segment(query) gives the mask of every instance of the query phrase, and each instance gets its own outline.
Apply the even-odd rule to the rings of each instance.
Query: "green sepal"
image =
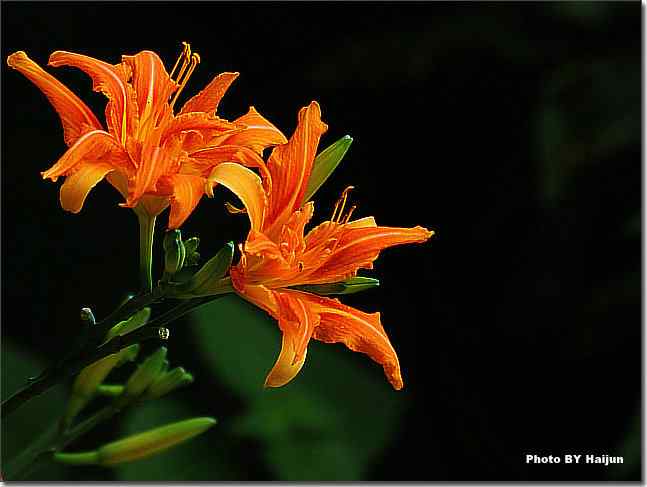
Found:
[[[198,264],[201,255],[197,251],[200,240],[198,237],[192,237],[187,240],[184,243],[186,254],[184,266],[193,266]]]
[[[177,445],[204,432],[216,424],[216,419],[208,417],[200,417],[181,421],[139,433],[105,445],[93,451],[72,453],[58,452],[53,455],[54,460],[73,465],[86,465],[91,464],[105,466],[110,466],[145,458]]]
[[[307,188],[304,197],[303,202],[309,201],[315,193],[323,184],[328,178],[340,163],[348,150],[353,141],[352,137],[346,135],[328,147],[317,155],[313,163],[312,169]]]
[[[291,289],[294,289],[320,295],[335,295],[352,294],[370,289],[379,286],[379,280],[372,278],[356,276],[343,281],[334,283],[292,286]]]
[[[188,299],[218,294],[222,294],[223,290],[223,279],[227,273],[233,260],[234,250],[234,246],[233,242],[229,242],[213,257],[208,261],[190,278],[186,282],[175,285],[175,287],[169,289],[169,296],[182,299]]]
[[[172,275],[181,270],[184,264],[186,254],[186,250],[182,240],[181,231],[177,228],[166,233],[163,244],[165,266],[163,271],[167,274]]]
[[[122,336],[132,332],[145,325],[149,320],[151,313],[151,308],[145,307],[137,312],[128,319],[117,324],[109,330],[102,344],[106,343],[116,336]]]

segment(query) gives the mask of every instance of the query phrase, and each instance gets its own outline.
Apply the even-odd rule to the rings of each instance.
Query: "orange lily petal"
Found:
[[[140,198],[138,205],[134,208],[134,212],[143,211],[151,217],[159,215],[169,204],[169,198],[152,195],[145,195]],[[108,174],[106,178],[109,183],[118,190],[126,201],[128,198],[128,178],[122,173],[116,171]],[[126,204],[120,204],[120,206],[126,206]]]
[[[403,385],[398,357],[390,342],[386,333],[380,322],[380,313],[366,313],[341,303],[336,299],[326,298],[303,293],[302,300],[309,302],[320,317],[320,323],[313,331],[313,338],[328,343],[343,343],[351,350],[367,354],[374,361],[382,365],[385,375],[393,387],[397,390],[401,389]]]
[[[216,112],[220,101],[232,83],[240,74],[236,72],[225,72],[217,76],[200,92],[185,103],[181,109],[180,114],[192,112],[201,112],[214,113]]]
[[[51,168],[41,173],[44,179],[49,178],[54,182],[60,176],[65,174],[85,159],[98,160],[110,151],[123,152],[121,147],[110,134],[102,130],[94,130],[85,134],[79,138]]]
[[[165,130],[161,140],[168,139],[171,135],[184,131],[194,130],[207,132],[209,136],[220,135],[231,131],[240,130],[238,126],[233,123],[219,117],[202,112],[193,112],[182,114],[174,118]]]
[[[85,162],[78,165],[72,172],[68,174],[60,190],[60,199],[61,205],[64,209],[73,213],[79,213],[90,190],[108,174],[116,169],[111,164],[103,162]]]
[[[75,67],[82,70],[93,79],[93,90],[103,92],[110,100],[106,112],[106,116],[109,128],[121,142],[125,144],[126,134],[134,132],[138,114],[136,95],[132,87],[128,85],[126,68],[121,64],[115,66],[88,56],[62,51],[56,51],[50,55],[49,65],[56,67],[65,65]]]
[[[173,163],[172,155],[167,151],[161,147],[147,146],[142,149],[141,156],[137,169],[137,175],[129,182],[134,183],[129,189],[128,203],[124,206],[130,207],[134,207],[136,202],[141,198],[144,193],[157,191],[157,184],[160,177],[167,173]]]
[[[259,114],[254,107],[250,107],[248,113],[236,119],[233,123],[245,126],[243,130],[224,136],[220,143],[224,144],[245,146],[251,148],[259,154],[262,154],[263,150],[268,147],[287,143],[287,139],[280,130]]]
[[[314,330],[319,323],[319,318],[309,303],[301,298],[306,294],[289,291],[272,291],[262,286],[246,286],[241,295],[266,311],[276,319],[283,334],[281,351],[274,365],[268,374],[265,383],[265,387],[280,387],[286,384],[294,378],[303,366],[307,353],[307,345]]]
[[[68,146],[72,145],[80,136],[91,130],[101,130],[102,126],[90,109],[80,99],[58,80],[44,70],[27,56],[25,52],[20,51],[10,55],[7,59],[8,65],[25,76],[43,92],[59,115],[63,128],[65,141]]]
[[[143,51],[133,56],[122,56],[123,63],[129,65],[132,71],[132,84],[137,94],[137,100],[140,122],[140,130],[154,126],[157,121],[157,116],[166,105],[170,96],[177,88],[176,82],[172,81],[165,68],[163,63],[157,54],[151,51]]]
[[[427,241],[434,233],[420,226],[412,228],[357,226],[350,224],[341,227],[332,246],[327,247],[330,251],[321,265],[307,276],[307,281],[311,283],[330,282],[348,277],[355,274],[361,268],[372,269],[372,263],[379,255],[380,251],[389,247],[412,243],[421,243]],[[320,230],[327,222],[312,230],[306,237],[307,249],[303,259],[318,258],[321,254],[321,243]]]
[[[172,195],[170,201],[171,208],[169,217],[168,228],[173,229],[180,227],[189,216],[198,204],[204,193],[205,178],[199,176],[179,174],[177,174],[160,179],[160,186],[170,185],[172,191]]]
[[[266,199],[260,178],[254,172],[239,164],[226,162],[218,165],[213,169],[208,179],[206,190],[207,194],[213,196],[213,183],[218,183],[222,184],[235,194],[245,206],[251,225],[252,229],[259,229],[262,225],[266,204]]]
[[[268,168],[262,158],[250,148],[236,145],[222,145],[220,146],[207,148],[198,150],[190,154],[190,158],[197,162],[202,171],[208,171],[213,167],[223,162],[237,162],[247,167],[258,167],[266,183],[266,189],[271,186],[271,179]]]
[[[299,360],[295,361],[297,355],[293,345],[293,341],[288,335],[284,333],[282,339],[281,351],[274,365],[267,376],[264,385],[266,387],[280,387],[291,381],[303,367],[307,353],[307,348]]]
[[[300,109],[297,128],[287,144],[277,146],[272,152],[268,161],[268,167],[272,177],[272,193],[270,199],[270,206],[265,224],[265,229],[276,224],[279,228],[285,219],[301,206],[308,182],[320,137],[327,129],[327,125],[320,120],[321,112],[318,103],[313,101],[309,106]]]

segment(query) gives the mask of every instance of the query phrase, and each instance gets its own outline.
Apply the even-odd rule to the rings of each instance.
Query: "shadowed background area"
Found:
[[[57,185],[39,177],[65,150],[58,117],[38,89],[3,63],[9,53],[22,49],[43,66],[53,50],[80,52],[112,63],[143,49],[156,50],[170,68],[180,51],[180,41],[189,41],[203,59],[182,96],[185,100],[222,70],[242,73],[220,105],[219,115],[232,120],[253,105],[289,136],[299,108],[317,99],[329,128],[320,148],[349,133],[355,140],[343,163],[317,195],[315,222],[328,217],[340,192],[351,183],[358,216],[375,215],[379,224],[397,226],[423,225],[438,232],[429,244],[386,250],[369,275],[381,279],[380,288],[344,299],[364,311],[379,311],[403,367],[405,389],[393,392],[376,364],[340,345],[312,344],[303,372],[285,389],[262,390],[262,382],[277,353],[281,337],[274,322],[252,307],[233,299],[203,308],[172,326],[169,359],[195,373],[196,383],[148,406],[128,412],[79,441],[75,449],[91,448],[129,433],[189,416],[214,415],[220,423],[207,434],[158,457],[115,469],[46,467],[34,473],[34,479],[97,480],[640,480],[641,317],[640,5],[636,3],[457,4],[327,3],[2,3],[3,251],[2,395],[6,396],[59,356],[80,330],[79,308],[88,305],[101,318],[137,287],[137,220],[107,183],[96,186],[79,215],[66,214],[59,206]],[[213,200],[204,200],[182,228],[184,237],[199,235],[204,258],[245,235],[247,219],[225,213],[223,202],[236,199],[221,188]],[[60,387],[3,423],[3,456],[38,431],[47,415],[60,412],[65,388]],[[560,455],[571,453],[624,456],[623,466],[526,465],[525,454]],[[69,68],[49,69],[102,116],[104,101],[82,72]]]

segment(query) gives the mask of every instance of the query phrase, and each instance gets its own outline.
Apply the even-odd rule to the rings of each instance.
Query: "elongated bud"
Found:
[[[379,286],[379,280],[372,278],[356,276],[343,281],[334,283],[305,285],[294,286],[291,288],[320,295],[331,295],[352,294],[373,288]]]
[[[120,358],[119,353],[115,353],[107,356],[96,362],[84,368],[78,375],[73,385],[71,394],[62,421],[65,426],[69,425],[76,416],[90,401],[99,385],[118,363]]]
[[[124,348],[118,353],[119,357],[118,364],[117,362],[116,368],[128,362],[132,362],[136,359],[140,349],[140,344],[134,344]]]
[[[230,267],[233,259],[234,250],[234,246],[233,242],[229,242],[213,257],[208,261],[187,281],[178,286],[170,292],[173,297],[182,299],[186,299],[217,294],[221,294],[223,290],[223,284],[222,279],[226,274]]]
[[[116,336],[123,336],[145,325],[149,320],[151,313],[151,308],[147,307],[137,312],[128,319],[117,324],[109,330],[103,343],[102,344],[106,343]]]
[[[85,367],[78,375],[72,387],[72,391],[64,414],[62,420],[63,426],[68,426],[76,416],[90,401],[98,391],[101,383],[113,369],[122,365],[135,359],[139,350],[139,344],[135,344],[124,348],[118,352],[107,356]]]
[[[119,384],[100,384],[96,390],[96,394],[108,397],[116,397],[121,395],[124,390],[124,386]]]
[[[354,140],[348,134],[328,147],[317,155],[313,163],[312,171],[304,197],[303,202],[307,202],[324,183],[340,163]]]
[[[72,453],[60,452],[54,454],[54,459],[60,462],[73,465],[94,465],[111,466],[149,457],[157,453],[177,445],[204,432],[216,424],[216,419],[208,417],[199,417],[166,425],[107,444],[94,451]]]
[[[148,399],[158,398],[182,386],[193,382],[193,376],[181,367],[177,367],[164,374],[160,374],[158,378],[147,390],[144,397]]]
[[[166,347],[160,347],[158,350],[145,359],[127,381],[124,388],[123,394],[119,397],[118,401],[114,406],[120,408],[131,400],[140,396],[157,378],[162,368],[167,352]]]
[[[163,242],[163,246],[165,253],[165,267],[164,269],[165,273],[172,275],[181,270],[184,264],[186,250],[183,241],[182,243],[181,231],[177,229],[167,232]]]

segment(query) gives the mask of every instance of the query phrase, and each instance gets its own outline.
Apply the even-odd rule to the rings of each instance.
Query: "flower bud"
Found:
[[[96,394],[109,397],[116,397],[121,395],[124,390],[124,386],[119,384],[100,384],[96,390]]]
[[[343,281],[332,283],[323,284],[301,285],[291,287],[295,289],[320,295],[331,295],[352,294],[379,286],[379,280],[372,278],[356,276]]]
[[[73,465],[96,465],[109,466],[146,458],[176,445],[204,432],[216,424],[216,420],[209,417],[199,417],[170,424],[141,433],[107,444],[94,451],[71,453],[59,452],[54,454],[54,459],[60,462]]]
[[[217,294],[221,294],[223,287],[222,278],[225,276],[232,263],[234,251],[234,247],[233,242],[229,242],[213,257],[208,261],[187,281],[179,285],[171,292],[173,297],[182,299],[186,299]]]
[[[119,398],[114,407],[120,408],[131,400],[140,396],[157,378],[161,370],[168,350],[164,347],[160,347],[159,349],[144,360],[126,382],[123,393]]]
[[[118,363],[120,358],[120,353],[116,353],[107,356],[85,367],[78,375],[73,385],[71,394],[62,421],[65,426],[69,425],[76,416],[88,403],[92,398],[96,390],[99,385]]]
[[[163,246],[165,254],[165,263],[164,272],[171,275],[182,269],[185,259],[186,251],[183,241],[182,243],[181,231],[177,229],[167,232],[163,242]]]
[[[304,197],[303,202],[307,202],[323,184],[337,167],[345,155],[353,141],[353,140],[348,134],[328,147],[317,155],[313,163],[312,170]]]
[[[135,344],[124,348],[118,352],[107,356],[85,367],[78,375],[72,387],[72,391],[62,421],[65,426],[69,425],[76,416],[90,401],[98,391],[103,381],[114,368],[118,367],[127,362],[133,361],[137,356],[139,349],[139,344]]]
[[[193,382],[193,376],[185,371],[183,367],[178,367],[159,375],[157,381],[156,379],[147,390],[144,397],[148,399],[157,398],[167,394],[177,388],[189,384]]]
[[[118,352],[119,358],[118,362],[115,367],[119,367],[124,364],[128,362],[132,362],[136,359],[139,352],[140,346],[139,344],[134,344],[129,346],[122,349]]]

